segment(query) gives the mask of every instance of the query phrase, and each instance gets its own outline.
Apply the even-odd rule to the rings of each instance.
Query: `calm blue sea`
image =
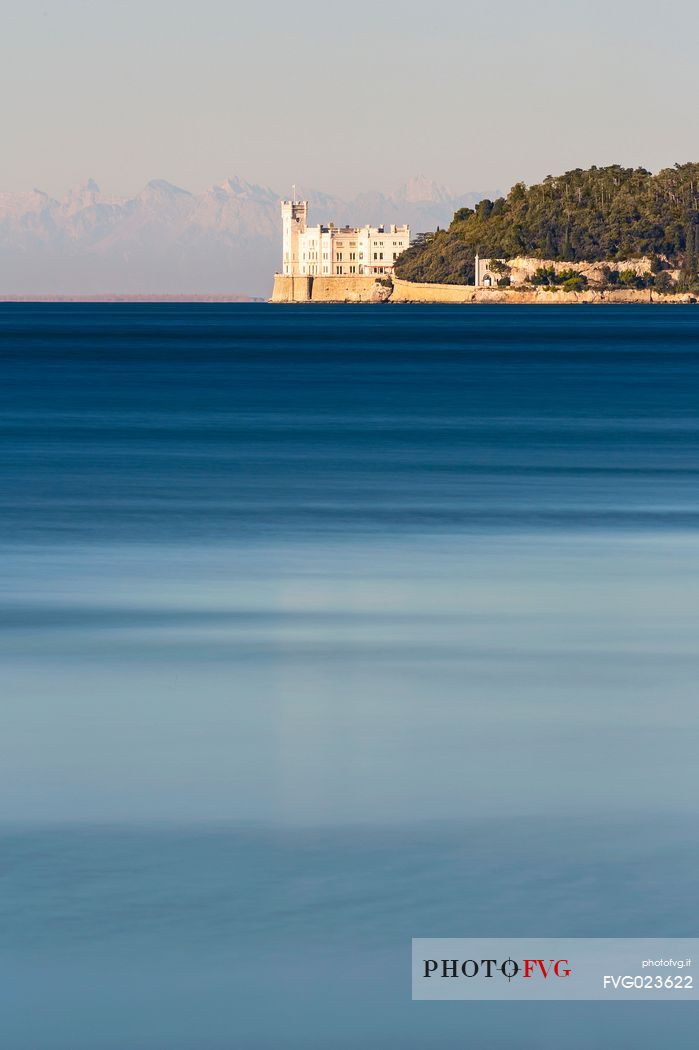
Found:
[[[0,1045],[3,1050],[387,1050],[682,1048],[696,1043],[696,1014],[689,1004],[412,1003],[409,997],[411,936],[698,936],[699,311],[680,307],[525,307],[3,304],[0,313]]]

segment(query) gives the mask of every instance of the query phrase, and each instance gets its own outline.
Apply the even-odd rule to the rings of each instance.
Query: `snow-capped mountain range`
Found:
[[[0,296],[133,294],[210,295],[243,294],[265,296],[270,293],[273,273],[280,265],[281,233],[278,191],[233,177],[197,195],[163,180],[153,180],[133,198],[104,194],[92,179],[57,200],[39,190],[15,193],[0,192]],[[417,176],[393,193],[363,192],[350,201],[298,186],[298,195],[309,200],[309,221],[358,224],[409,223],[414,234],[448,224],[456,208],[479,201],[485,194],[471,192],[456,197],[431,180]]]

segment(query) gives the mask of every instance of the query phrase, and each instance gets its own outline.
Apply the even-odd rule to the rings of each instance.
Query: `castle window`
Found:
[[[341,252],[337,254],[337,258],[338,260],[342,260],[343,258],[343,253]]]
[[[381,252],[380,255],[380,259],[383,260],[384,254],[383,256],[383,252]]]
[[[373,255],[374,261],[376,261],[378,257],[376,252],[374,252],[374,257]]]
[[[337,271],[339,275],[342,275],[343,271],[343,270],[342,266],[338,266]]]

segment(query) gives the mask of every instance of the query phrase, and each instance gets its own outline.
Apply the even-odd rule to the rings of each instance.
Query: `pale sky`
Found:
[[[615,162],[658,168],[699,157],[696,61],[699,6],[691,0],[526,0],[415,2],[309,0],[238,3],[209,0],[0,0],[0,191],[39,187],[56,195],[91,176],[113,193],[137,192],[150,178],[164,178],[197,192],[233,174],[280,189],[295,182],[346,195],[368,188],[390,188],[416,172],[436,179],[457,192],[510,186],[516,179],[531,182],[572,167]]]

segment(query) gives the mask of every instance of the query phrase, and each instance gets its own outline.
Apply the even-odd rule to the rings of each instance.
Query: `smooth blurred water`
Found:
[[[2,699],[0,737],[0,1033],[3,1050],[222,1050],[228,1048],[553,1047],[692,1045],[689,1006],[410,1003],[410,936],[697,936],[697,609],[699,605],[699,313],[676,307],[585,308],[315,307],[0,304],[0,510]]]

